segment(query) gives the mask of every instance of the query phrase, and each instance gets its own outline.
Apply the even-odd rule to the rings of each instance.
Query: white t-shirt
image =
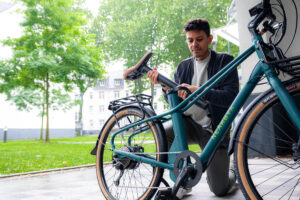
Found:
[[[204,84],[208,80],[207,69],[211,56],[211,54],[209,54],[209,56],[203,60],[200,61],[194,60],[194,76],[193,74],[191,85],[200,86]],[[189,116],[197,123],[199,124],[204,128],[210,130],[208,131],[212,131],[211,126],[211,119],[207,117],[205,110],[202,109],[195,105],[192,105],[188,110],[184,112],[184,115]]]

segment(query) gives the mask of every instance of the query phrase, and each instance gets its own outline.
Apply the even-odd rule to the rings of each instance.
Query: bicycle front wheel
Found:
[[[132,106],[123,108],[110,117],[101,133],[97,149],[96,162],[97,176],[100,188],[106,199],[115,200],[151,199],[159,186],[163,175],[163,169],[146,164],[139,161],[135,161],[129,158],[116,156],[111,149],[111,138],[114,133],[121,128],[131,124],[137,121],[152,116],[151,111],[143,110],[137,107]],[[159,153],[166,152],[166,142],[165,140],[162,126],[157,122],[150,121],[134,127],[115,137],[115,143],[116,149],[139,154],[155,160],[165,162],[167,155]],[[130,139],[131,144],[127,143]]]
[[[235,143],[235,165],[238,176],[238,179],[241,184],[243,193],[247,199],[292,199],[299,200],[300,194],[300,165],[299,148],[295,149],[299,142],[299,132],[288,116],[286,112],[274,91],[270,90],[256,99],[255,103],[251,105],[239,123],[237,139]],[[284,83],[287,89],[297,105],[300,110],[300,81]]]

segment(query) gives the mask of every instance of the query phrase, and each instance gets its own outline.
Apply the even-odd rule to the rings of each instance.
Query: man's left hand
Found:
[[[194,92],[200,87],[196,86],[187,84],[183,83],[183,84],[178,85],[178,87],[185,87],[189,89],[192,94]],[[178,92],[178,96],[183,99],[186,99],[187,95],[187,92],[184,90],[179,90]]]

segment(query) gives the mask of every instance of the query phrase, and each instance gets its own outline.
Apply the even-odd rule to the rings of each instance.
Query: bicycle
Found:
[[[229,147],[229,153],[234,153],[235,168],[242,192],[247,199],[257,199],[280,198],[299,199],[300,171],[300,114],[299,110],[300,94],[300,56],[285,58],[281,49],[277,46],[284,36],[286,31],[286,18],[284,8],[279,0],[277,5],[282,9],[282,22],[277,22],[269,0],[264,0],[250,10],[250,15],[254,17],[249,23],[248,28],[252,36],[253,45],[221,70],[196,91],[180,102],[176,91],[183,88],[177,88],[177,84],[160,74],[157,81],[170,88],[167,93],[170,110],[160,115],[156,115],[151,105],[151,96],[140,94],[116,100],[111,102],[109,108],[113,113],[105,124],[100,133],[95,147],[91,153],[96,156],[97,176],[100,188],[106,199],[151,199],[155,194],[155,199],[174,199],[180,186],[191,188],[199,182],[223,136],[259,81],[266,77],[271,88],[261,94],[249,104],[233,132]],[[199,156],[195,152],[189,151],[182,122],[182,113],[195,104],[206,110],[208,117],[211,113],[208,104],[202,97],[212,88],[238,66],[256,51],[259,60],[247,82],[237,96]],[[151,56],[151,51],[142,58],[138,64],[124,73],[125,79],[134,80],[139,78],[152,69],[146,65]],[[162,124],[172,119],[175,138],[171,147],[168,152],[165,132]],[[292,76],[289,81],[281,81],[278,77],[279,70]],[[169,170],[170,178],[174,183],[172,188],[163,177],[165,169]],[[263,41],[261,34],[268,31],[271,35],[268,43]],[[268,143],[261,143],[259,138],[265,138]],[[262,23],[262,30],[257,28]],[[282,35],[277,37],[280,30]]]

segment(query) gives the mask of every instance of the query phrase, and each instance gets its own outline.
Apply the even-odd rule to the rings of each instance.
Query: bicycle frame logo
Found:
[[[228,109],[228,110],[220,123],[215,131],[215,132],[212,137],[212,139],[215,139],[219,134],[224,124],[229,118],[235,108],[232,106]]]

